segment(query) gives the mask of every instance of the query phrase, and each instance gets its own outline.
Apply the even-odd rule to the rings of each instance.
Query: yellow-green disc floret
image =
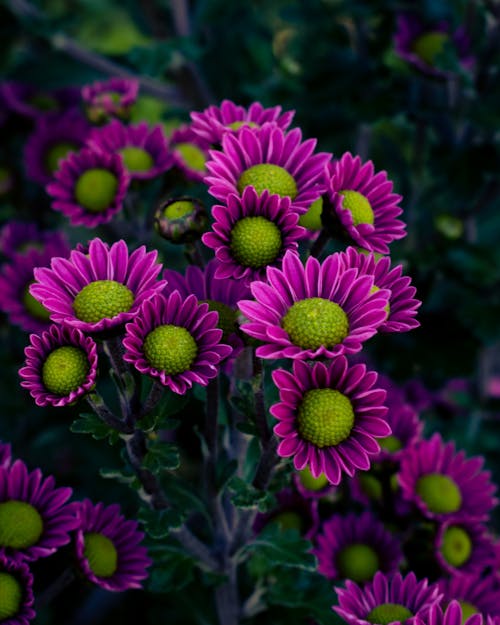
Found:
[[[273,164],[266,163],[254,165],[246,170],[241,174],[237,183],[237,188],[240,194],[247,186],[253,186],[259,195],[266,189],[272,194],[277,194],[283,197],[287,196],[294,200],[298,192],[295,180],[291,174],[285,168]]]
[[[423,34],[416,38],[412,45],[413,52],[423,61],[429,65],[432,65],[435,61],[438,55],[444,51],[445,44],[449,39],[449,34],[437,31],[432,31]]]
[[[23,594],[21,586],[18,580],[14,576],[4,572],[0,572],[0,622],[9,619],[17,614],[20,608]]]
[[[102,212],[111,206],[115,198],[118,187],[118,178],[111,172],[102,168],[93,168],[85,171],[78,179],[76,183],[74,192],[76,201],[87,210],[94,213]]]
[[[170,220],[180,219],[185,216],[194,212],[195,208],[195,204],[190,200],[179,200],[172,202],[166,206],[163,212],[165,217]]]
[[[338,555],[337,560],[337,565],[342,578],[346,579],[350,579],[357,583],[365,582],[371,580],[380,567],[379,557],[375,550],[370,546],[362,543],[353,543],[343,548]]]
[[[371,206],[367,198],[359,192],[352,190],[342,190],[338,192],[343,197],[342,204],[342,208],[350,211],[353,221],[354,226],[357,226],[361,224],[367,224],[374,225],[374,214]]]
[[[45,156],[45,166],[48,173],[51,174],[57,170],[59,166],[59,162],[67,156],[69,152],[75,151],[77,147],[74,143],[68,142],[61,142],[53,145],[49,148]]]
[[[30,315],[37,319],[44,321],[50,321],[50,313],[37,299],[33,297],[29,291],[29,288],[33,282],[30,282],[26,287],[24,291],[22,299],[24,307]]]
[[[116,572],[118,563],[118,556],[117,551],[112,541],[106,536],[100,533],[95,533],[91,532],[84,535],[84,557],[87,559],[89,567],[96,576],[105,578],[110,577]]]
[[[350,399],[339,391],[331,389],[313,389],[306,392],[298,409],[297,422],[298,430],[302,438],[320,448],[337,445],[349,437],[354,424],[355,415]]]
[[[84,383],[89,371],[89,364],[87,354],[83,349],[72,346],[62,346],[52,351],[47,357],[42,368],[42,381],[47,390],[57,395],[66,396],[75,391]]]
[[[234,257],[239,264],[256,269],[261,268],[275,261],[281,249],[282,243],[281,232],[276,224],[262,216],[256,216],[252,217],[246,217],[238,221],[233,228],[231,232],[231,250]]]
[[[400,604],[390,603],[386,603],[375,607],[370,611],[366,617],[367,621],[375,625],[387,625],[393,622],[398,622],[402,623],[413,616],[412,612],[406,607]]]
[[[119,152],[123,158],[124,164],[128,171],[133,172],[146,172],[152,169],[154,165],[154,160],[150,153],[145,150],[144,149],[132,146],[128,146],[120,150]]]
[[[145,357],[149,364],[159,371],[163,371],[168,375],[174,375],[179,374],[189,369],[196,357],[198,349],[196,342],[188,330],[184,327],[172,325],[163,325],[155,329],[146,336],[143,349]]]
[[[442,541],[441,552],[444,558],[451,566],[460,567],[468,561],[472,552],[472,542],[470,536],[462,527],[452,525],[445,530]]]
[[[26,549],[37,543],[43,532],[44,527],[42,518],[37,509],[29,503],[16,500],[11,500],[0,504],[0,546],[15,549]]]
[[[219,315],[217,327],[223,331],[222,343],[226,341],[230,335],[236,332],[238,328],[237,323],[237,312],[229,306],[220,302],[213,300],[200,300],[200,303],[207,303],[210,311],[216,311]]]
[[[328,479],[324,473],[320,474],[318,478],[314,478],[310,469],[307,465],[303,470],[299,471],[299,478],[301,483],[306,489],[314,492],[319,491],[326,487],[329,483]]]
[[[76,296],[73,305],[74,312],[78,319],[88,323],[95,323],[106,318],[110,319],[121,313],[129,311],[134,303],[134,296],[128,287],[121,283],[111,280],[99,280],[90,283],[84,287]]]
[[[445,475],[437,473],[430,473],[419,478],[416,485],[416,492],[431,512],[439,514],[445,514],[458,511],[461,507],[462,499],[460,490],[456,483],[449,477]]]
[[[300,215],[298,223],[299,225],[308,229],[308,230],[315,231],[322,229],[322,222],[321,217],[323,209],[323,199],[321,195],[317,200],[312,203],[308,210],[305,214]]]
[[[194,144],[186,142],[185,143],[181,142],[173,146],[174,150],[180,153],[182,160],[187,166],[196,171],[203,172],[205,171],[206,156],[204,152]]]

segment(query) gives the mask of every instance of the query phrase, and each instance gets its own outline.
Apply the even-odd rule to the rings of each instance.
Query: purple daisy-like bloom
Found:
[[[83,147],[90,128],[85,118],[77,111],[71,111],[60,115],[47,115],[40,118],[33,133],[25,144],[24,157],[27,176],[32,180],[42,185],[46,185],[54,178],[54,174],[59,166],[59,162],[71,152],[77,152]]]
[[[495,564],[495,552],[494,539],[488,534],[484,525],[476,522],[455,522],[451,520],[440,525],[435,540],[435,554],[437,562],[443,571],[451,575],[466,574],[480,575],[486,568]]]
[[[90,120],[95,123],[99,123],[110,117],[114,116],[122,118],[127,118],[132,106],[137,100],[139,89],[139,82],[136,80],[113,77],[106,81],[95,82],[82,88],[81,94],[87,114]]]
[[[404,577],[399,572],[389,576],[381,572],[377,572],[372,581],[362,587],[349,580],[345,583],[345,588],[335,587],[339,601],[339,606],[333,606],[333,610],[350,625],[367,625],[384,623],[388,625],[392,623],[415,623],[415,617],[425,619],[432,606],[439,602],[441,595],[439,588],[436,584],[429,584],[427,579],[418,581],[413,571]]]
[[[176,165],[181,171],[187,180],[198,182],[202,182],[207,172],[205,165],[209,157],[210,143],[202,138],[194,132],[190,126],[183,125],[174,131],[170,138],[170,148],[174,156]]]
[[[184,394],[195,383],[205,386],[217,375],[221,361],[231,354],[232,348],[228,345],[220,343],[223,332],[217,327],[218,315],[215,311],[210,312],[207,303],[199,303],[194,295],[190,295],[183,301],[179,292],[175,291],[168,296],[158,295],[145,303],[132,323],[127,324],[123,344],[125,348],[124,360],[133,364],[139,372],[157,378],[161,384],[180,394]]]
[[[497,503],[494,493],[496,488],[488,471],[481,471],[485,461],[483,457],[466,458],[465,451],[456,452],[454,442],[444,443],[439,433],[435,433],[429,440],[422,440],[407,450],[401,459],[400,472],[398,477],[405,499],[413,501],[425,517],[442,521],[452,519],[461,522],[467,520],[485,521],[490,511]]]
[[[403,212],[399,205],[402,196],[392,193],[393,183],[389,181],[385,171],[375,173],[373,162],[369,161],[363,164],[359,156],[354,157],[347,151],[341,158],[332,164],[330,177],[327,189],[328,198],[335,214],[346,232],[355,244],[367,250],[384,254],[389,254],[388,244],[405,236],[405,223],[397,218]]]
[[[110,246],[98,238],[90,241],[87,254],[76,250],[72,251],[69,258],[53,258],[49,268],[40,268],[35,270],[35,282],[30,288],[30,292],[49,311],[52,321],[75,327],[83,331],[92,333],[119,327],[134,318],[143,303],[165,287],[165,281],[156,279],[162,268],[161,264],[157,263],[157,251],[147,252],[144,245],[130,253],[124,240],[120,240]]]
[[[130,177],[123,163],[122,157],[116,154],[88,148],[84,148],[79,152],[70,154],[60,162],[59,169],[55,172],[53,181],[46,186],[47,193],[52,197],[52,208],[62,213],[68,217],[72,225],[81,225],[92,228],[100,224],[107,223],[122,209],[123,203],[130,181]]]
[[[0,99],[3,99],[9,110],[23,116],[35,119],[47,114],[64,111],[78,106],[80,97],[79,90],[71,87],[61,88],[55,90],[49,91],[44,90],[32,84],[22,83],[10,81],[2,84],[0,87]]]
[[[339,580],[348,579],[360,584],[366,583],[372,580],[377,570],[389,575],[397,571],[403,556],[399,540],[388,531],[380,521],[370,512],[366,511],[360,516],[355,514],[335,515],[323,523],[320,534],[316,535],[314,552],[318,559],[318,569],[321,574],[331,579]]]
[[[387,317],[386,308],[390,292],[384,289],[373,292],[373,275],[360,275],[356,269],[345,269],[338,253],[330,255],[321,264],[315,257],[309,257],[304,266],[297,254],[289,250],[283,258],[282,269],[267,267],[267,281],[253,281],[250,286],[254,300],[242,300],[238,306],[248,321],[240,327],[243,331],[265,343],[257,348],[256,355],[263,358],[287,358],[312,359],[321,357],[334,358],[342,354],[360,352],[363,343],[376,333],[378,327]]]
[[[48,245],[41,250],[31,249],[24,254],[18,253],[2,266],[0,276],[0,310],[7,314],[10,322],[29,332],[39,332],[47,329],[50,324],[49,311],[44,307],[30,294],[29,289],[34,280],[34,269],[42,267],[47,267],[55,254],[62,256],[69,256],[69,249],[61,241],[59,245],[54,240],[53,244]]]
[[[70,532],[79,525],[75,513],[75,504],[67,502],[73,491],[66,487],[56,488],[53,476],[44,478],[39,468],[29,473],[25,464],[20,460],[16,460],[10,467],[0,468],[0,554],[19,559],[33,560],[49,556],[70,540]]]
[[[22,378],[21,386],[26,388],[39,406],[51,405],[56,407],[69,405],[87,393],[95,384],[97,373],[97,348],[93,339],[84,335],[80,330],[66,326],[53,325],[50,329],[39,336],[35,334],[30,335],[30,345],[25,348],[25,366],[20,369],[19,374]]]
[[[10,466],[12,460],[11,449],[10,444],[0,441],[0,467],[3,468]]]
[[[309,498],[303,498],[299,493],[295,492],[291,489],[285,489],[276,494],[277,507],[267,513],[259,513],[256,517],[253,526],[253,530],[257,533],[270,524],[278,525],[282,530],[294,529],[298,530],[300,534],[307,539],[312,540],[318,531],[320,522],[317,501]]]
[[[300,471],[307,465],[315,479],[324,473],[332,484],[338,485],[343,473],[352,477],[357,469],[366,470],[370,467],[370,456],[377,454],[380,448],[376,438],[387,436],[392,432],[384,419],[387,409],[384,403],[386,392],[376,387],[377,373],[366,369],[362,363],[350,366],[344,356],[339,356],[327,366],[318,362],[311,367],[303,361],[294,361],[292,373],[284,370],[273,371],[272,377],[280,392],[280,403],[272,405],[269,412],[280,422],[274,427],[275,434],[282,439],[276,452],[283,457],[294,457],[294,467]]]
[[[391,293],[388,304],[389,309],[387,318],[379,327],[379,332],[404,332],[416,328],[421,324],[414,318],[422,302],[414,298],[416,291],[415,287],[411,286],[411,278],[402,275],[402,264],[391,268],[391,260],[387,256],[376,259],[373,253],[365,254],[358,252],[354,247],[349,247],[341,256],[345,263],[346,268],[357,268],[362,274],[372,274],[374,278],[374,285],[378,288],[388,289]]]
[[[119,154],[123,159],[124,166],[132,179],[144,180],[154,178],[163,173],[174,165],[174,156],[169,150],[168,144],[162,126],[158,125],[150,129],[146,122],[128,126],[117,120],[113,120],[104,127],[93,130],[88,138],[87,145],[93,149],[105,152]]]
[[[314,499],[318,500],[323,499],[333,500],[338,490],[328,479],[326,475],[322,473],[319,477],[315,478],[307,465],[302,470],[294,473],[293,478],[293,482],[296,489],[303,498],[310,499]]]
[[[255,128],[270,122],[274,123],[283,131],[289,127],[293,119],[295,111],[288,111],[283,113],[280,106],[265,108],[258,102],[252,103],[247,109],[229,100],[223,100],[220,106],[213,105],[201,112],[194,112],[190,114],[192,120],[191,127],[193,132],[207,142],[214,145],[220,144],[224,135],[229,132],[236,132],[244,126]]]
[[[116,503],[106,507],[101,503],[94,504],[87,499],[79,503],[77,511],[79,524],[76,534],[76,554],[80,568],[85,577],[95,584],[109,591],[124,591],[129,589],[142,587],[142,581],[148,577],[147,569],[151,564],[146,548],[140,544],[145,535],[139,531],[137,522],[125,519]]]
[[[241,195],[245,187],[254,186],[259,194],[266,188],[271,194],[277,193],[283,197],[288,196],[291,200],[291,209],[299,213],[305,213],[313,202],[325,191],[323,184],[325,168],[332,155],[325,153],[313,154],[316,144],[316,139],[309,139],[303,142],[301,130],[296,128],[285,134],[283,130],[274,124],[268,123],[254,130],[243,126],[237,135],[226,133],[222,139],[222,151],[210,150],[211,159],[205,164],[209,173],[205,178],[209,193],[222,202],[226,202],[228,195],[233,194]]]
[[[15,559],[8,558],[0,553],[0,588],[2,589],[0,607],[0,622],[4,625],[27,625],[35,617],[33,587],[33,577],[26,563]]]
[[[442,579],[438,581],[438,586],[442,596],[441,605],[444,609],[450,601],[457,600],[460,604],[462,609],[463,617],[468,617],[473,614],[480,614],[484,617],[489,616],[493,617],[500,615],[500,590],[496,586],[493,578],[489,576],[482,578],[476,575],[459,574],[461,575],[454,575],[447,579]]]
[[[415,625],[483,625],[483,620],[481,614],[474,614],[468,617],[462,608],[459,601],[453,600],[444,609],[438,604],[431,607],[425,619],[417,619]]]
[[[55,254],[62,249],[70,248],[64,233],[57,231],[44,231],[39,229],[38,225],[32,222],[22,222],[13,220],[5,224],[0,231],[0,252],[10,259],[17,253],[24,253],[32,248],[40,250],[50,246]]]
[[[298,225],[298,215],[290,210],[290,198],[271,195],[265,189],[260,196],[253,187],[248,187],[243,190],[242,197],[231,193],[227,198],[227,205],[213,205],[212,214],[215,221],[212,226],[212,231],[204,234],[201,239],[206,246],[215,250],[215,254],[220,263],[216,275],[220,279],[232,278],[239,280],[251,281],[264,278],[267,267],[280,266],[285,253],[289,250],[297,252],[299,239],[303,237],[304,229]]]
[[[436,65],[437,58],[444,50],[447,42],[451,43],[456,52],[459,63],[464,69],[469,71],[473,68],[475,60],[470,48],[470,40],[463,25],[451,33],[449,23],[442,21],[428,25],[415,13],[403,13],[397,16],[397,30],[394,37],[395,51],[405,61],[425,74],[442,79],[450,76],[451,72],[443,70]]]

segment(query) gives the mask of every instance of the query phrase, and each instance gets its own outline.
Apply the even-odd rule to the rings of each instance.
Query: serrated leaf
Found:
[[[156,510],[149,508],[143,507],[139,510],[138,519],[143,525],[145,530],[151,538],[158,539],[166,538],[172,529],[180,528],[183,523],[186,516],[177,509],[172,508],[168,508],[161,510]]]
[[[174,470],[178,468],[180,464],[180,460],[178,447],[173,443],[161,441],[157,439],[148,444],[148,450],[143,460],[142,465],[153,473],[156,474],[163,470]]]
[[[83,413],[70,425],[70,431],[74,433],[79,433],[90,434],[97,440],[108,438],[110,444],[116,443],[119,439],[119,433],[115,430],[111,428],[101,420],[98,416],[93,413]]]
[[[270,493],[257,489],[238,476],[234,476],[228,483],[228,488],[233,494],[231,498],[234,505],[239,508],[247,509],[257,508],[260,512],[265,512],[271,509],[275,504],[275,497]]]

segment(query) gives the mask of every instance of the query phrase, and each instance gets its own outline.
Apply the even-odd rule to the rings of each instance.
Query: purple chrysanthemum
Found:
[[[256,355],[263,358],[288,358],[311,359],[322,357],[331,358],[360,351],[363,343],[376,333],[378,327],[387,317],[386,308],[390,291],[382,289],[373,292],[373,275],[361,275],[354,269],[345,270],[338,253],[330,255],[321,264],[315,257],[309,257],[304,266],[296,253],[288,251],[283,258],[282,269],[268,267],[266,281],[254,281],[250,286],[255,301],[241,301],[238,306],[249,322],[241,326],[243,331],[265,343],[257,348]]]
[[[438,57],[445,49],[446,43],[451,43],[456,52],[458,61],[463,68],[470,71],[474,67],[475,59],[471,52],[470,40],[463,25],[459,26],[452,34],[449,23],[442,21],[428,25],[415,13],[403,13],[397,16],[397,30],[394,37],[395,51],[401,58],[420,71],[428,75],[438,78],[447,78],[452,72],[441,69],[437,64]]]
[[[403,211],[398,205],[402,197],[392,192],[393,183],[387,179],[386,171],[375,173],[373,162],[369,161],[363,164],[359,156],[353,156],[348,152],[331,165],[331,173],[327,189],[328,198],[334,212],[346,232],[354,244],[367,250],[384,254],[389,254],[388,244],[405,236],[405,223],[397,218]]]
[[[158,379],[161,384],[180,394],[184,394],[195,383],[205,386],[209,381],[217,375],[221,361],[231,354],[233,348],[220,342],[223,332],[217,326],[218,314],[209,311],[208,304],[198,302],[194,295],[190,295],[184,301],[177,290],[166,297],[158,295],[145,303],[132,323],[127,324],[123,344],[126,350],[124,359],[134,365],[138,371]]]
[[[447,521],[439,526],[435,541],[435,553],[437,562],[443,571],[451,575],[462,574],[472,574],[480,576],[489,566],[495,566],[495,554],[494,539],[488,534],[484,525],[476,522],[462,522]]]
[[[441,594],[437,584],[429,584],[427,579],[417,581],[416,575],[412,571],[404,578],[399,572],[389,576],[377,571],[372,581],[362,587],[349,580],[345,583],[345,588],[335,587],[340,605],[332,607],[334,611],[350,625],[366,625],[377,624],[388,625],[392,623],[416,623],[415,617],[425,619],[431,607],[440,601]]]
[[[12,460],[11,449],[10,444],[0,441],[0,467],[4,468],[10,466]]]
[[[210,143],[205,140],[195,133],[189,125],[183,125],[174,131],[170,138],[170,148],[174,156],[176,165],[184,175],[186,179],[196,182],[202,182],[207,172],[205,165],[209,157]]]
[[[490,511],[496,504],[497,500],[493,495],[496,489],[490,478],[490,473],[482,470],[485,458],[481,457],[466,458],[465,451],[456,452],[454,442],[444,443],[439,433],[435,433],[430,440],[422,440],[407,450],[401,459],[400,473],[398,478],[404,498],[414,502],[425,517],[443,521],[449,519],[460,521],[471,520],[483,521],[487,519]]]
[[[190,114],[192,120],[191,127],[194,133],[210,144],[216,145],[220,144],[224,135],[229,132],[235,132],[244,127],[257,128],[268,122],[274,123],[284,132],[290,125],[294,116],[294,111],[281,112],[281,107],[264,108],[259,102],[254,102],[246,109],[229,100],[224,100],[219,107],[214,105],[210,106],[202,112],[194,112]]]
[[[296,489],[304,499],[326,499],[330,500],[334,499],[338,489],[328,480],[327,476],[323,473],[318,477],[314,477],[309,467],[307,465],[300,471],[294,472],[293,477],[293,482]]]
[[[339,356],[327,366],[318,362],[311,367],[303,361],[294,361],[293,373],[283,370],[273,371],[273,380],[279,389],[281,402],[270,407],[270,412],[279,422],[274,428],[275,434],[282,439],[277,450],[279,456],[294,457],[294,467],[300,471],[307,465],[315,479],[324,473],[333,485],[340,483],[342,474],[353,475],[357,469],[366,470],[370,467],[370,458],[381,449],[375,439],[390,435],[390,428],[384,419],[387,409],[384,404],[386,392],[376,387],[377,373],[367,370],[364,364],[349,366],[345,356]]]
[[[134,588],[141,588],[143,580],[148,577],[147,569],[151,564],[146,548],[140,544],[145,534],[139,531],[137,522],[125,519],[120,511],[120,507],[116,503],[106,507],[101,503],[94,504],[87,499],[79,503],[77,512],[79,525],[76,535],[76,554],[81,571],[90,581],[109,591],[122,591]]]
[[[483,578],[475,575],[464,575],[454,575],[447,579],[443,579],[438,582],[439,589],[442,594],[441,606],[446,607],[450,601],[457,600],[461,606],[464,619],[474,614],[480,614],[484,617],[489,616],[496,616],[500,615],[500,590],[495,584],[494,580],[490,575]]]
[[[8,558],[0,553],[0,622],[4,625],[28,625],[31,620],[35,617],[33,587],[33,577],[26,563],[15,559]]]
[[[25,348],[25,366],[20,369],[19,373],[22,379],[21,386],[26,388],[39,406],[51,405],[56,407],[69,405],[87,393],[95,384],[97,373],[97,348],[93,339],[84,335],[80,330],[66,326],[52,325],[50,329],[40,335],[32,334],[30,338],[30,345]]]
[[[59,166],[59,162],[71,152],[77,152],[82,148],[89,132],[90,128],[85,118],[77,111],[71,111],[60,115],[47,115],[39,119],[33,133],[26,142],[24,156],[27,176],[32,180],[42,185],[49,183],[54,177],[55,172]]]
[[[276,494],[277,507],[266,513],[259,513],[256,517],[253,526],[253,530],[257,533],[261,531],[264,527],[270,524],[277,525],[283,530],[296,529],[301,535],[312,541],[318,530],[320,524],[317,499],[304,498],[298,493],[290,489],[284,489]]]
[[[123,118],[129,117],[130,110],[137,98],[139,90],[139,83],[137,80],[114,77],[106,81],[100,82],[95,82],[82,88],[81,94],[87,114],[90,120],[95,123],[100,123],[113,116]]]
[[[32,84],[13,82],[5,82],[0,87],[0,100],[3,99],[9,110],[23,116],[36,119],[44,115],[58,112],[61,113],[74,107],[78,106],[80,97],[79,90],[72,87],[62,88],[51,91],[46,91]]]
[[[55,255],[59,250],[69,248],[67,240],[63,232],[55,231],[41,231],[35,222],[24,222],[12,220],[6,223],[0,230],[0,252],[6,257],[11,258],[18,253],[24,253],[32,248],[41,250],[50,245]]]
[[[462,608],[459,601],[453,600],[444,608],[437,604],[431,607],[425,619],[418,619],[415,625],[483,625],[483,620],[481,614],[474,614],[471,616],[467,616],[467,614]]]
[[[253,187],[248,187],[243,190],[242,197],[231,193],[227,198],[227,205],[213,205],[212,214],[215,221],[212,226],[212,231],[204,234],[201,239],[206,246],[215,250],[215,254],[220,263],[216,274],[219,279],[231,278],[248,281],[265,278],[266,268],[272,266],[281,266],[282,259],[287,250],[297,251],[299,239],[303,237],[304,229],[298,225],[298,215],[290,210],[290,198],[271,195],[265,189],[260,196]]]
[[[39,332],[47,329],[50,324],[49,311],[38,302],[29,292],[30,286],[34,281],[34,268],[47,267],[54,255],[63,256],[69,255],[69,248],[62,242],[48,245],[41,250],[31,249],[23,254],[17,253],[6,263],[2,267],[0,275],[0,310],[7,314],[10,322],[29,332]]]
[[[283,197],[288,196],[291,200],[291,209],[299,213],[305,213],[313,202],[325,191],[323,184],[325,167],[332,155],[325,153],[313,154],[316,144],[316,139],[309,139],[303,142],[301,130],[296,128],[285,134],[282,129],[274,124],[267,123],[257,129],[242,128],[237,135],[226,133],[222,139],[222,151],[210,150],[211,159],[205,164],[209,173],[205,178],[209,193],[222,202],[226,202],[229,194],[242,194],[244,187],[253,186],[259,194],[266,188],[270,194],[278,194]]]
[[[321,574],[331,579],[339,580],[348,579],[360,584],[371,581],[377,571],[389,574],[396,572],[402,559],[402,553],[399,540],[389,532],[379,520],[370,512],[366,511],[360,516],[355,514],[335,515],[323,523],[320,534],[316,535],[314,552],[318,559],[318,569]]]
[[[156,280],[162,268],[156,261],[157,251],[147,252],[144,245],[130,253],[124,240],[120,240],[110,246],[96,237],[90,242],[87,255],[73,249],[68,260],[61,258],[53,258],[49,268],[42,268],[35,270],[35,282],[30,289],[31,294],[49,310],[52,321],[76,327],[84,332],[98,332],[121,326],[134,317],[142,304],[165,286],[165,282]]]
[[[29,473],[26,466],[21,460],[17,460],[8,468],[0,468],[0,553],[10,557],[33,560],[51,555],[60,547],[68,543],[70,539],[69,533],[78,526],[73,503],[66,503],[73,491],[66,487],[55,488],[54,478],[51,476],[44,478],[39,468]]]
[[[84,148],[79,153],[72,153],[60,162],[59,168],[54,175],[54,181],[48,184],[46,188],[47,192],[52,198],[52,208],[62,213],[68,217],[72,225],[81,225],[91,228],[110,221],[122,208],[124,199],[128,189],[130,177],[124,166],[122,157],[116,154],[88,148]]]
[[[128,126],[117,120],[113,120],[104,127],[93,130],[88,138],[87,145],[93,149],[109,153],[115,153],[121,155],[125,167],[132,179],[144,180],[154,178],[163,173],[174,165],[174,157],[169,148],[162,126],[158,125],[150,129],[146,122]]]
[[[391,292],[388,304],[388,317],[379,327],[379,332],[405,332],[420,326],[415,317],[422,302],[414,298],[417,289],[411,285],[411,278],[402,275],[402,264],[391,268],[391,260],[387,256],[376,259],[373,253],[366,254],[360,253],[353,247],[349,247],[341,256],[346,268],[357,268],[361,274],[373,274],[375,287],[387,289]]]

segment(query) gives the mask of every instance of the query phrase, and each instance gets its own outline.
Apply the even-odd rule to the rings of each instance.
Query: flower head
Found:
[[[99,332],[119,327],[134,317],[142,304],[165,286],[165,282],[156,280],[162,268],[156,261],[157,251],[146,252],[144,245],[129,254],[125,241],[121,240],[109,246],[97,237],[89,243],[88,255],[73,249],[68,260],[61,258],[53,258],[49,268],[40,268],[35,271],[35,282],[30,289],[31,294],[49,311],[52,321],[75,327],[85,332]]]
[[[482,578],[477,575],[463,574],[459,575],[453,575],[447,579],[441,579],[438,583],[439,589],[442,594],[441,606],[444,607],[450,602],[454,600],[458,601],[462,610],[463,620],[474,614],[479,614],[492,617],[500,615],[500,591],[494,580],[490,575]]]
[[[333,213],[340,222],[343,228],[354,244],[367,250],[384,254],[389,253],[388,244],[405,236],[405,223],[396,218],[403,212],[398,205],[402,197],[392,192],[393,183],[387,179],[386,171],[375,173],[372,160],[363,164],[359,156],[353,156],[348,152],[331,165],[327,194]]]
[[[210,143],[195,133],[189,125],[183,125],[172,133],[170,140],[170,148],[174,156],[176,165],[184,175],[186,179],[196,182],[202,182],[207,172],[205,165],[209,157],[209,153]]]
[[[27,625],[35,616],[35,612],[33,608],[34,601],[33,590],[33,577],[26,563],[14,559],[8,558],[0,553],[0,622],[4,625]]]
[[[373,275],[360,275],[356,269],[345,269],[338,254],[330,255],[321,265],[315,257],[309,257],[304,266],[297,254],[289,250],[285,254],[281,268],[267,267],[267,281],[253,281],[250,286],[255,301],[244,300],[239,303],[240,310],[249,321],[241,326],[243,331],[265,343],[257,348],[257,356],[264,358],[288,358],[311,359],[322,357],[334,358],[342,354],[354,353],[360,350],[363,342],[372,337],[387,316],[386,308],[389,292],[383,289],[373,292]]]
[[[94,386],[97,374],[97,350],[96,345],[92,338],[85,336],[80,330],[66,326],[52,325],[50,329],[39,336],[35,334],[30,335],[30,344],[25,350],[26,362],[19,372],[22,379],[21,386],[29,390],[37,405],[65,406],[72,403],[85,394]]]
[[[24,253],[33,248],[39,251],[43,250],[50,246],[50,252],[53,256],[62,250],[68,249],[68,243],[64,234],[59,231],[41,231],[35,222],[25,222],[13,220],[6,223],[0,230],[0,252],[8,258],[13,258],[15,254]]]
[[[284,457],[294,457],[294,467],[301,471],[307,465],[315,479],[324,473],[332,484],[337,485],[343,473],[352,476],[357,469],[366,470],[371,466],[369,457],[374,455],[381,449],[375,439],[390,435],[390,428],[384,419],[387,409],[383,404],[386,392],[376,387],[377,374],[361,364],[349,366],[345,356],[338,356],[327,366],[322,363],[315,363],[312,367],[301,361],[294,361],[293,373],[283,370],[273,371],[273,380],[279,389],[281,402],[272,406],[269,411],[279,422],[274,428],[275,434],[282,439],[278,447],[278,454]]]
[[[79,90],[71,87],[58,89],[50,91],[42,90],[32,84],[11,81],[3,83],[0,87],[0,100],[4,100],[9,110],[22,116],[36,119],[47,114],[60,113],[79,105]]]
[[[157,295],[149,301],[145,302],[136,318],[126,326],[126,334],[123,344],[126,350],[124,359],[132,364],[142,373],[156,378],[165,386],[177,393],[183,394],[196,383],[204,386],[217,375],[220,362],[230,354],[232,350],[230,346],[220,343],[223,331],[217,328],[218,316],[215,312],[209,312],[208,304],[199,304],[195,295],[189,296],[183,301],[178,291],[174,291],[167,297]]]
[[[101,503],[94,504],[87,499],[79,503],[77,511],[79,525],[76,534],[76,554],[81,571],[85,577],[95,584],[109,591],[122,591],[134,588],[141,588],[142,581],[148,577],[147,569],[151,564],[146,548],[140,544],[145,534],[139,531],[137,521],[125,520],[118,505],[105,506]]]
[[[479,576],[489,566],[495,566],[495,550],[493,538],[488,534],[483,524],[475,522],[456,522],[452,520],[442,523],[439,527],[435,541],[435,552],[437,561],[444,572],[451,575],[462,574],[475,574]]]
[[[469,616],[462,607],[459,601],[453,600],[444,608],[437,604],[432,606],[424,620],[420,619],[417,620],[418,625],[483,625],[483,620],[481,615],[477,613]]]
[[[85,85],[82,89],[81,94],[88,117],[94,123],[101,123],[112,117],[117,117],[125,119],[129,117],[130,110],[137,98],[139,90],[139,82],[135,80],[114,77],[106,81],[98,82],[89,85]]]

